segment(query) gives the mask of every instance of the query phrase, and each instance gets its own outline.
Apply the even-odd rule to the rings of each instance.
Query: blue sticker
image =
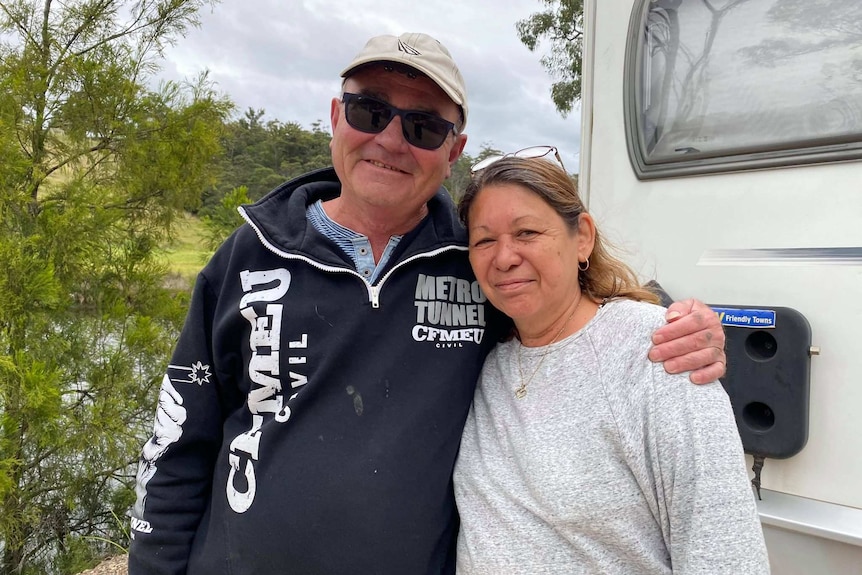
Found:
[[[776,324],[776,312],[771,310],[727,308],[711,307],[719,316],[721,324],[725,326],[742,327],[765,329],[775,328]]]

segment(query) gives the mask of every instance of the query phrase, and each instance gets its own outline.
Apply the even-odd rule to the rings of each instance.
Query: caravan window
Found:
[[[862,158],[862,2],[858,0],[642,0],[636,3],[629,35],[625,82],[627,138],[632,163],[640,179]]]

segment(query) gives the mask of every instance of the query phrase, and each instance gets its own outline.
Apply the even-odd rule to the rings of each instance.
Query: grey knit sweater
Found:
[[[457,554],[459,575],[610,573],[620,574],[698,573],[746,575],[769,573],[768,560],[738,433],[727,396],[720,384],[692,385],[686,375],[670,375],[646,358],[652,332],[664,323],[664,309],[649,304],[620,300],[607,303],[581,331],[551,346],[524,349],[516,339],[497,346],[486,361],[462,438],[454,479],[461,524]],[[534,371],[543,353],[548,352],[522,400],[513,395],[521,380],[517,355],[520,351],[525,377]]]

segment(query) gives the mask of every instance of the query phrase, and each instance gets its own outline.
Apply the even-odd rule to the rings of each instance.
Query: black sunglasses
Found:
[[[437,149],[444,143],[450,131],[454,131],[454,124],[436,115],[427,112],[412,110],[402,110],[384,101],[368,96],[351,93],[343,93],[343,100],[346,120],[351,127],[362,132],[376,134],[384,130],[395,116],[399,116],[401,120],[403,136],[408,143],[416,147],[429,150]]]

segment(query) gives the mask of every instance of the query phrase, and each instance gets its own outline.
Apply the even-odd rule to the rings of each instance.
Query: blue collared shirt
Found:
[[[352,259],[358,272],[362,275],[369,284],[373,284],[379,277],[380,272],[386,265],[391,255],[403,236],[399,235],[391,236],[379,262],[375,263],[370,241],[366,236],[341,225],[329,218],[322,206],[322,201],[318,200],[307,207],[307,218],[318,231],[337,245]]]

